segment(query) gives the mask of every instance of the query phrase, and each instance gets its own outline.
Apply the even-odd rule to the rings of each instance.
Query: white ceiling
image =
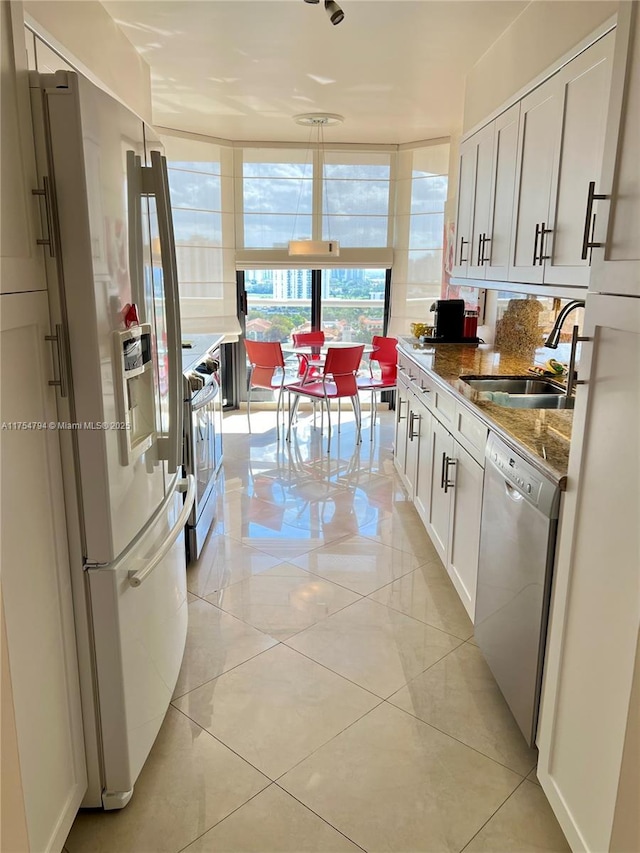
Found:
[[[326,130],[326,141],[394,144],[446,136],[461,128],[465,74],[528,3],[506,0],[339,0],[346,17],[338,26],[332,26],[322,6],[295,0],[190,0],[150,2],[135,0],[105,0],[104,6],[151,67],[154,124],[235,140],[307,142],[310,132],[291,121],[295,114],[323,111],[344,115],[344,125]]]

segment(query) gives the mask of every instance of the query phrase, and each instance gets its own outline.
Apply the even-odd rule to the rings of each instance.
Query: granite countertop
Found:
[[[488,401],[477,399],[477,394],[458,378],[462,375],[525,375],[533,360],[516,354],[499,352],[490,345],[420,344],[416,338],[399,337],[400,350],[421,367],[429,371],[480,416],[490,428],[544,472],[551,475],[561,486],[565,486],[573,418],[573,410],[507,408]],[[547,350],[536,362],[544,361]]]

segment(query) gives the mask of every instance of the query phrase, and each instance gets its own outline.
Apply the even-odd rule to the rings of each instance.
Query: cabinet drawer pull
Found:
[[[593,214],[593,206],[594,200],[605,200],[611,197],[606,194],[595,194],[595,181],[589,182],[586,212],[581,256],[582,260],[586,260],[590,249],[603,247],[605,245],[600,242],[593,242],[593,233],[595,229],[595,214]]]

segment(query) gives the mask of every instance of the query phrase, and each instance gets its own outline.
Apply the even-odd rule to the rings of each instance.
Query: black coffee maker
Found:
[[[435,337],[440,339],[444,342],[459,342],[463,341],[465,302],[461,299],[441,300],[434,302],[430,309],[434,314]]]

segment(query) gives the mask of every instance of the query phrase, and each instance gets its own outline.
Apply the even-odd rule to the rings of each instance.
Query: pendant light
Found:
[[[324,172],[325,153],[324,144],[324,126],[340,124],[344,120],[342,116],[336,114],[322,113],[310,113],[293,117],[297,124],[311,128],[311,135],[315,129],[317,136],[317,146],[319,153],[319,174],[324,197],[323,216],[326,216],[328,236],[328,240],[315,240],[311,239],[299,240],[289,240],[288,251],[289,256],[332,256],[337,257],[339,253],[339,242],[330,238],[330,217],[328,207],[328,195]],[[295,234],[297,218],[297,210],[293,228]],[[298,208],[302,194],[302,184],[301,186]],[[311,137],[310,135],[309,150],[311,147]]]

